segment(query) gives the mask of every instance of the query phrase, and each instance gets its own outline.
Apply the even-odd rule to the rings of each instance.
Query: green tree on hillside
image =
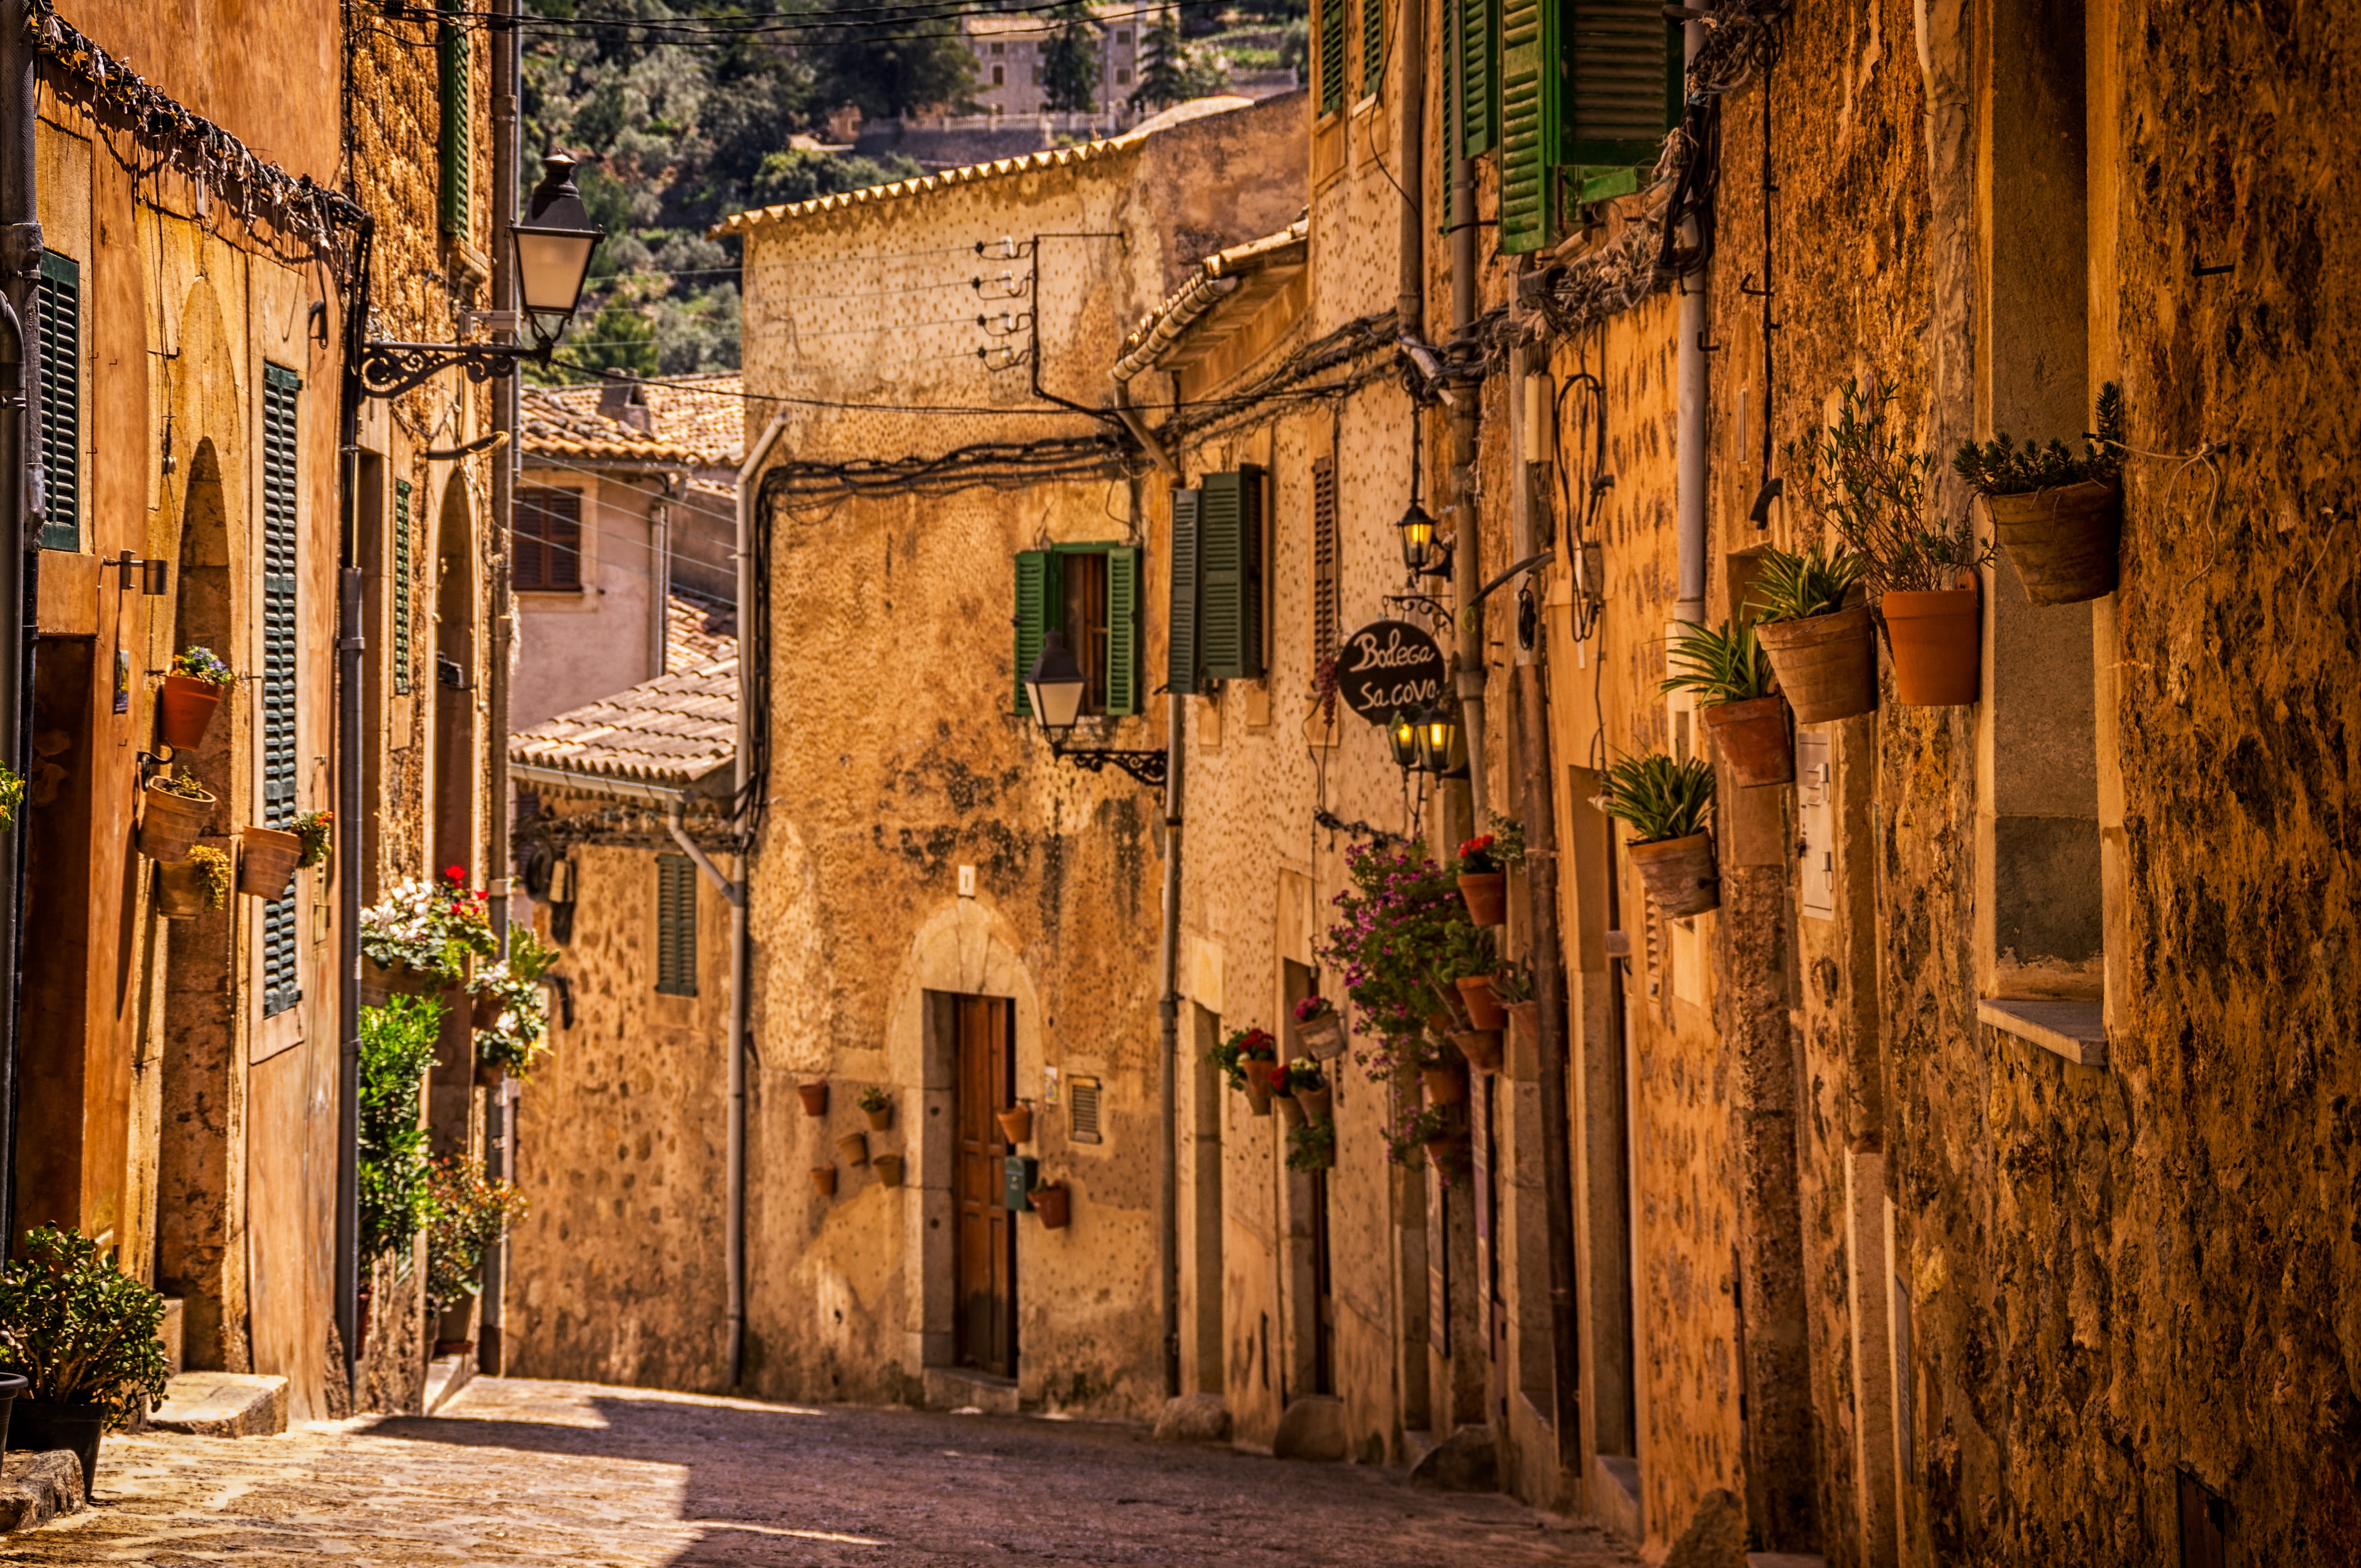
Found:
[[[1083,0],[1069,0],[1055,12],[1060,23],[1046,50],[1044,71],[1044,98],[1053,111],[1088,113],[1096,107],[1093,92],[1100,70],[1100,36]]]
[[[1133,108],[1160,109],[1190,96],[1186,76],[1186,53],[1176,12],[1168,6],[1159,13],[1157,20],[1142,38],[1142,64],[1130,102]]]

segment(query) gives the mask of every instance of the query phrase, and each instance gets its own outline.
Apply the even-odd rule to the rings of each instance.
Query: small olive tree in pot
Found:
[[[81,1461],[86,1497],[93,1482],[101,1431],[126,1424],[162,1398],[170,1371],[158,1333],[166,1309],[161,1295],[121,1270],[80,1232],[44,1226],[25,1236],[25,1258],[0,1271],[0,1369],[24,1376],[30,1388],[14,1403],[9,1445],[18,1450],[71,1449]]]

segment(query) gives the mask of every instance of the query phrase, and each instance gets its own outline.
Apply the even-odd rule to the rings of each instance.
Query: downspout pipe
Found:
[[[336,708],[336,854],[339,1070],[334,1313],[355,1407],[359,1399],[358,1293],[360,1285],[360,1238],[358,1216],[359,978],[364,795],[363,655],[366,646],[363,602],[364,564],[357,482],[359,418],[365,395],[359,371],[369,304],[373,218],[363,213],[353,221],[351,290],[345,302],[345,338],[339,407],[339,481],[343,532],[339,577]]]
[[[1167,773],[1164,805],[1165,848],[1159,1011],[1159,1112],[1164,1135],[1158,1175],[1159,1222],[1159,1263],[1164,1339],[1164,1380],[1167,1398],[1180,1394],[1178,1171],[1179,958],[1181,912],[1186,696],[1176,692],[1168,696]]]
[[[748,798],[752,729],[752,678],[746,659],[754,643],[753,587],[751,576],[754,479],[786,428],[785,411],[774,416],[738,471],[736,499],[736,628],[739,650],[738,705],[733,765],[735,827],[740,848],[736,861],[740,896],[730,905],[730,970],[726,1150],[725,1250],[728,1387],[735,1390],[742,1380],[746,1289],[744,1232],[745,1201],[746,1064],[750,1025],[751,940],[748,908],[753,846],[749,841],[752,806]]]
[[[745,884],[729,879],[686,830],[683,796],[675,795],[667,805],[666,826],[669,835],[706,878],[734,909],[742,909],[745,897]]]
[[[1485,760],[1486,652],[1483,611],[1477,597],[1482,583],[1476,482],[1480,399],[1473,386],[1464,386],[1450,409],[1453,440],[1454,592],[1456,602],[1456,682],[1468,767],[1472,832],[1482,832],[1490,813]],[[1464,138],[1455,133],[1450,138],[1453,190],[1450,263],[1452,302],[1452,344],[1455,369],[1469,375],[1480,356],[1474,335],[1477,302],[1477,259],[1474,162],[1466,156]]]
[[[1677,595],[1673,617],[1685,624],[1702,624],[1706,615],[1707,578],[1707,427],[1708,388],[1707,341],[1710,323],[1707,270],[1701,268],[1679,280],[1679,318],[1675,360],[1675,478]],[[1706,36],[1703,23],[1692,20],[1684,28],[1687,60],[1694,63]],[[1680,237],[1693,245],[1696,236],[1693,225]]]
[[[37,385],[38,345],[30,324],[40,251],[35,148],[36,65],[27,27],[30,0],[0,0],[0,266],[5,266],[5,296],[0,302],[0,759],[20,778],[27,775],[34,610],[38,594],[38,554],[33,531],[38,524],[38,407],[29,391]],[[28,803],[0,839],[0,1259],[12,1251],[16,1231],[16,1172],[25,853]]]

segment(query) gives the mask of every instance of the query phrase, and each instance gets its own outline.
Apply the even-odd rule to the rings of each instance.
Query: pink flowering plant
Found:
[[[1455,1019],[1462,1003],[1447,975],[1455,933],[1470,924],[1451,872],[1428,857],[1422,842],[1356,844],[1347,853],[1348,886],[1333,898],[1339,917],[1329,929],[1318,956],[1339,974],[1367,1031],[1383,1038],[1383,1059],[1359,1058],[1373,1079],[1387,1077],[1396,1066],[1414,1068],[1432,1058],[1437,1049],[1426,1037],[1431,1018]]]
[[[1333,1014],[1335,1011],[1333,1003],[1323,996],[1312,995],[1299,1001],[1293,1007],[1293,1015],[1298,1024],[1308,1024],[1321,1017]]]
[[[452,866],[434,883],[412,878],[393,889],[378,904],[361,912],[362,950],[369,961],[386,967],[405,967],[452,983],[465,980],[468,957],[492,958],[499,948],[488,917],[484,894],[468,889],[465,867]]]

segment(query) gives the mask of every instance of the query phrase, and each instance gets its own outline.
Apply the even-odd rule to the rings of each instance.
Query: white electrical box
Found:
[[[1834,794],[1829,736],[1799,729],[1796,737],[1797,800],[1800,835],[1800,903],[1804,915],[1828,919],[1835,915],[1834,829]]]

